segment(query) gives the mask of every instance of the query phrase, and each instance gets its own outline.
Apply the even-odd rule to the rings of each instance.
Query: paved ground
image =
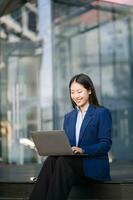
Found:
[[[17,165],[9,165],[0,163],[0,182],[28,182],[30,181],[30,177],[35,176],[38,174],[40,169],[41,169],[41,165],[37,164],[33,164]],[[113,181],[116,182],[132,182],[133,184],[133,161],[129,162],[120,162],[114,161],[111,165],[111,176]]]

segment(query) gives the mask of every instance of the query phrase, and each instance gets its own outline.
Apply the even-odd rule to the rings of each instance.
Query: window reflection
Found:
[[[52,100],[44,103],[44,98],[42,101],[41,87],[43,87],[43,92],[49,99],[49,93],[44,89],[48,87],[42,84],[42,80],[39,78],[45,74],[46,78],[45,77],[46,82],[50,76],[48,72],[46,76],[46,70],[42,56],[44,44],[43,37],[40,36],[40,31],[38,28],[38,23],[42,20],[40,16],[42,11],[38,8],[39,4],[32,2],[34,3],[28,3],[24,5],[19,7],[19,9],[11,9],[11,14],[8,9],[9,14],[1,16],[0,21],[0,40],[1,38],[0,47],[1,54],[0,63],[0,100],[1,98],[0,107],[0,121],[1,125],[0,132],[0,158],[2,162],[15,163],[22,164],[26,162],[38,161],[38,157],[31,147],[29,145],[27,146],[20,142],[27,138],[28,144],[32,143],[31,136],[31,132],[36,130],[45,129],[52,129],[52,117],[51,113],[52,107]],[[45,23],[44,19],[41,23]],[[50,87],[49,91],[53,90]],[[43,106],[41,103],[43,100]],[[48,65],[48,69],[50,69]]]
[[[133,68],[132,62],[133,60],[132,56],[133,46],[133,7],[124,6],[115,4],[99,2],[90,2],[89,7],[85,7],[81,3],[79,7],[71,6],[67,3],[64,5],[57,3],[54,5],[55,23],[54,36],[56,53],[55,51],[56,71],[57,72],[56,79],[56,88],[59,90],[55,97],[58,99],[57,108],[59,108],[57,112],[59,120],[61,119],[64,113],[62,111],[66,112],[70,109],[69,100],[63,99],[64,95],[68,93],[67,86],[68,81],[73,74],[82,72],[90,75],[94,81],[97,92],[101,103],[111,109],[113,118],[113,143],[112,152],[116,159],[125,160],[123,159],[130,160],[133,158],[132,153],[133,136],[132,129],[133,131],[133,126],[131,122],[133,106],[132,106]],[[58,83],[65,81],[63,85]],[[67,12],[60,12],[64,10]],[[64,102],[61,105],[60,102]]]

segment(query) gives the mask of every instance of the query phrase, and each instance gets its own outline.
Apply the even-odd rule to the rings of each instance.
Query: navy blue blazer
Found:
[[[107,108],[103,107],[98,107],[90,105],[86,113],[83,121],[81,126],[79,139],[78,146],[84,150],[85,154],[88,154],[88,156],[83,157],[83,163],[84,175],[91,178],[96,180],[103,181],[110,180],[110,172],[108,155],[108,151],[110,150],[112,142],[111,138],[112,120],[110,111]],[[76,146],[76,140],[75,136],[77,113],[77,109],[75,109],[68,113],[66,114],[64,118],[64,128],[65,132],[67,135],[71,146]]]

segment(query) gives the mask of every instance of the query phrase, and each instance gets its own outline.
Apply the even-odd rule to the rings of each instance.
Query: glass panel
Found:
[[[52,75],[51,43],[50,29],[51,25],[51,6],[50,1],[40,1],[37,3],[28,3],[22,6],[22,5],[16,10],[14,4],[14,9],[7,8],[9,14],[1,16],[0,21],[0,40],[1,38],[0,47],[1,54],[0,61],[0,126],[0,161],[5,162],[22,164],[25,162],[32,162],[36,161],[40,162],[40,157],[36,154],[31,138],[31,132],[36,130],[45,129],[53,129],[52,116],[52,101],[53,103],[52,94]],[[48,34],[41,28],[44,27],[48,32]],[[43,13],[49,17],[44,17]],[[47,53],[44,52],[48,49]]]
[[[131,57],[132,49],[132,31],[131,27],[132,15],[131,8],[127,7],[118,7],[118,8],[114,5],[112,5],[112,10],[113,10],[112,14],[111,21],[105,24],[100,27],[101,43],[101,53],[102,75],[102,89],[103,103],[108,106],[112,108],[113,120],[114,124],[113,129],[113,144],[112,151],[116,158],[124,160],[125,159],[132,160],[133,156],[131,152],[132,152],[133,148],[133,139],[132,141],[133,136],[132,132],[133,126],[131,122],[132,110],[133,110],[132,101],[132,85],[133,87],[132,80],[132,55]],[[103,15],[101,11],[99,16]]]
[[[70,7],[69,2],[62,4],[55,3],[54,6],[54,42],[55,54],[54,65],[56,73],[55,80],[55,87],[56,85],[55,92],[56,90],[55,97],[56,101],[55,110],[55,116],[59,118],[60,123],[58,124],[56,123],[57,128],[62,128],[62,120],[65,112],[69,111],[71,107],[69,97],[68,84],[70,79],[74,74],[82,72],[85,73],[89,73],[92,77],[95,83],[99,98],[100,98],[100,94],[99,89],[100,85],[99,56],[98,29],[93,30],[91,31],[92,26],[98,26],[97,17],[97,11],[91,9],[87,7],[82,6],[82,4],[80,1],[81,6],[77,6],[78,2],[74,2]],[[92,20],[93,15],[94,19]]]
[[[56,103],[55,115],[60,119],[60,123],[56,126],[60,128],[62,124],[63,115],[71,109],[70,100],[69,102],[68,82],[73,75],[77,73],[88,73],[94,82],[100,102],[111,110],[113,119],[113,129],[112,133],[113,139],[112,154],[116,160],[133,160],[132,150],[133,152],[133,126],[132,122],[133,100],[133,89],[132,91],[133,83],[133,11],[133,7],[124,6],[116,4],[107,3],[100,1],[70,1],[64,1],[59,1],[62,3],[54,3],[54,40],[55,56],[54,60],[55,68],[55,79],[56,91],[55,95]]]

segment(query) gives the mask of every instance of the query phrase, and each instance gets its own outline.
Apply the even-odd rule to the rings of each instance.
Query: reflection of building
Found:
[[[78,72],[87,72],[94,80],[99,97],[102,103],[108,107],[111,108],[113,117],[113,144],[112,151],[118,159],[133,159],[132,150],[133,140],[132,112],[133,108],[132,104],[133,98],[132,99],[133,73],[133,60],[132,56],[133,52],[133,18],[132,11],[133,7],[122,6],[114,4],[102,3],[101,1],[91,2],[88,6],[81,6],[81,1],[76,3],[71,6],[69,2],[62,4],[57,3],[55,7],[55,11],[57,18],[54,31],[56,50],[55,61],[57,61],[55,66],[58,73],[56,88],[58,88],[58,98],[57,111],[59,116],[64,114],[63,108],[66,107],[66,95],[67,91],[65,88],[66,84],[62,85],[58,84],[63,81],[64,77],[67,77],[65,82],[69,81],[70,74],[74,74]],[[60,94],[60,89],[64,95],[64,96]],[[61,107],[60,102],[62,102],[62,110]]]
[[[12,129],[11,136],[12,140],[4,146],[2,144],[2,156],[3,158],[10,154],[10,156],[8,159],[9,162],[17,162],[19,155],[19,151],[17,151],[19,144],[19,137],[28,137],[29,133],[28,129],[36,129],[39,127],[38,123],[39,103],[38,90],[39,84],[38,80],[39,72],[40,55],[42,50],[41,43],[38,38],[37,33],[37,10],[36,5],[28,3],[20,9],[16,10],[12,13],[7,15],[0,18],[0,31],[1,44],[0,42],[1,54],[0,66],[1,74],[1,88],[0,92],[1,100],[1,120],[3,120],[3,117],[7,119],[11,125]]]
[[[35,6],[29,3],[22,8],[23,9],[16,10],[12,13],[5,16],[2,16],[0,20],[1,27],[0,30],[0,38],[6,40],[8,39],[8,41],[19,41],[21,35],[21,38],[28,39],[31,41],[37,41],[37,34],[36,36],[37,29],[36,24],[37,26],[36,20],[37,22],[37,10]]]
[[[30,138],[30,131],[37,129],[62,129],[63,114],[71,109],[67,85],[72,75],[81,72],[88,73],[94,81],[100,102],[111,109],[113,118],[113,143],[112,152],[116,159],[124,159],[131,160],[133,157],[132,153],[133,137],[132,113],[133,109],[132,103],[133,71],[133,7],[108,3],[102,1],[76,0],[67,1],[63,0],[39,0],[37,1],[33,0],[22,6],[18,5],[19,9],[7,9],[8,15],[3,15],[0,19],[0,36],[1,40],[0,45],[1,50],[0,67],[0,117],[1,121],[6,120],[10,123],[12,130],[11,155],[16,155],[10,158],[9,162],[18,162],[19,151],[17,151],[19,144],[19,138],[27,137]],[[25,161],[29,162],[32,158],[32,152],[27,151],[25,157]],[[3,153],[5,147],[1,147]]]

